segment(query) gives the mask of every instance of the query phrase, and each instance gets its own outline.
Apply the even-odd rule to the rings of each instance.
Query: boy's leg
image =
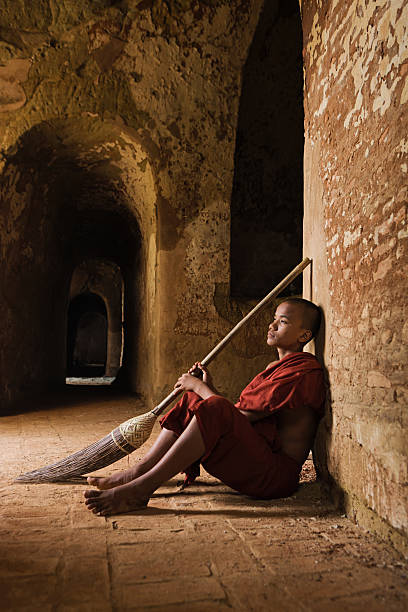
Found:
[[[163,429],[155,442],[151,448],[141,460],[134,466],[124,471],[106,478],[96,477],[88,477],[87,481],[91,485],[96,487],[101,490],[107,490],[127,483],[144,474],[152,468],[165,454],[174,443],[188,425],[193,415],[189,409],[197,404],[202,400],[195,393],[185,393],[170,412],[165,416],[160,419]]]
[[[255,497],[270,498],[290,495],[296,489],[300,467],[294,460],[278,452],[273,452],[271,446],[276,430],[274,422],[270,423],[272,430],[267,440],[257,433],[246,417],[241,414],[230,402],[218,396],[212,396],[195,404],[192,410],[194,415],[185,429],[159,462],[146,473],[128,483],[106,491],[85,491],[87,507],[94,512],[104,515],[129,511],[146,505],[153,491],[164,482],[199,459],[209,472],[236,490]]]
[[[205,451],[205,445],[195,417],[193,417],[181,436],[177,438],[164,455],[149,471],[133,480],[110,490],[102,491],[89,490],[85,492],[87,508],[97,514],[106,515],[125,512],[145,506],[154,491],[162,484],[184,469],[203,455]]]
[[[289,496],[297,489],[301,465],[281,452],[281,443],[274,417],[266,419],[253,424],[234,406],[227,400],[219,396],[214,396],[198,403],[192,409],[201,432],[206,452],[201,458],[202,465],[208,472],[235,490],[253,497],[269,499]]]
[[[137,464],[126,470],[108,477],[88,477],[87,480],[89,484],[96,487],[101,490],[107,490],[127,483],[139,477],[148,471],[162,458],[177,439],[176,435],[172,430],[163,429],[153,445],[146,454]]]

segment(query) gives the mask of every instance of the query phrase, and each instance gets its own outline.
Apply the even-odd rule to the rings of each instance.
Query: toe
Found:
[[[100,480],[100,478],[98,477],[87,477],[87,482],[92,486],[97,486]]]
[[[84,493],[84,497],[86,498],[90,498],[97,497],[101,494],[100,493],[99,491],[91,490],[86,490]]]
[[[85,504],[90,510],[98,505],[96,501],[94,500],[86,500]]]

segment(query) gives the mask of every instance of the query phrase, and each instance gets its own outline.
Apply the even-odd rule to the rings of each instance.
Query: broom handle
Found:
[[[229,333],[202,359],[201,363],[204,367],[211,362],[216,356],[232,339],[241,328],[256,314],[265,307],[285,288],[298,276],[302,273],[305,268],[311,263],[310,259],[306,257],[269,293],[245,316],[241,319]],[[182,390],[178,389],[172,391],[165,399],[151,411],[157,416],[179,395],[182,393]]]

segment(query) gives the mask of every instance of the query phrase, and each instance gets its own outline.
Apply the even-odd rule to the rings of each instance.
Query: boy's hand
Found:
[[[214,389],[211,377],[206,368],[197,361],[191,369],[186,373],[182,374],[173,388],[182,391],[193,391],[202,398],[205,399],[215,394],[219,395],[219,393]],[[197,369],[201,370],[203,374],[203,378],[202,379],[192,375],[192,372]]]
[[[189,374],[193,374],[193,372],[197,370],[201,370],[202,374],[202,378],[201,376],[202,381],[212,388],[213,387],[212,378],[208,371],[200,362],[196,362],[193,367],[190,368],[188,372]]]
[[[176,389],[184,391],[192,391],[197,392],[198,388],[202,383],[201,379],[196,377],[189,373],[183,373],[179,378],[174,387]]]

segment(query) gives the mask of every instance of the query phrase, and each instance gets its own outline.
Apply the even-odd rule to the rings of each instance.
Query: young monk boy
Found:
[[[303,351],[304,345],[314,337],[319,328],[321,316],[319,308],[311,302],[297,297],[279,304],[268,330],[267,345],[277,348],[279,359],[269,364],[242,392],[239,401],[234,405],[215,390],[209,372],[199,364],[195,364],[203,371],[203,380],[192,375],[191,370],[180,377],[174,387],[185,392],[180,401],[160,421],[162,430],[154,445],[137,465],[121,473],[106,478],[88,477],[88,483],[100,489],[85,491],[86,504],[89,510],[102,516],[130,511],[146,506],[152,494],[158,487],[181,471],[190,472],[194,463],[199,461],[209,473],[239,492],[256,498],[269,499],[289,496],[296,490],[301,469],[312,445],[318,421],[323,412],[325,395],[322,368],[313,355]]]

